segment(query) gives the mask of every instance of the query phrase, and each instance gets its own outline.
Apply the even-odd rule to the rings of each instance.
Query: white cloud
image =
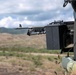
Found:
[[[4,18],[0,20],[0,27],[9,27],[9,25],[11,25],[14,20],[10,17],[4,17]]]
[[[73,11],[70,4],[66,6],[68,7],[64,8],[63,7],[63,1],[65,0],[11,0],[13,1],[9,0],[0,0],[0,5],[1,3],[0,10],[0,27],[19,27],[17,26],[21,23],[24,27],[31,26],[42,25],[46,25],[50,22],[54,21],[55,20],[73,20],[73,16],[72,11]]]
[[[4,17],[4,18],[0,20],[0,27],[4,27],[8,28],[8,27],[12,28],[13,27],[14,28],[19,27],[19,24],[22,24],[23,27],[29,27],[35,24],[36,25],[37,24],[38,26],[38,23],[33,21],[30,21],[25,18],[21,21],[18,20],[20,19],[15,19],[9,16],[10,17]]]

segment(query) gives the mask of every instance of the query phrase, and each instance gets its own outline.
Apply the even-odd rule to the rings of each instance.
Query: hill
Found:
[[[8,28],[1,27],[0,29],[0,33],[4,33],[15,34],[26,34],[27,33],[27,29],[20,29]]]

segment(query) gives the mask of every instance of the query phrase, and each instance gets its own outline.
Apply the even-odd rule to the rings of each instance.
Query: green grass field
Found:
[[[39,49],[28,47],[22,47],[18,46],[15,46],[11,47],[0,47],[0,54],[1,56],[3,52],[3,54],[10,53],[20,52],[29,53],[46,53],[55,54],[59,54],[60,52],[60,50],[51,50],[43,49]]]

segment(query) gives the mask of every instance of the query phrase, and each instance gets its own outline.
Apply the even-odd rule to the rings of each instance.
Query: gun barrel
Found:
[[[65,2],[63,5],[64,8],[68,3],[69,2]]]

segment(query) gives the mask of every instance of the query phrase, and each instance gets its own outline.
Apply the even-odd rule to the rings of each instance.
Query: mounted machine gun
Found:
[[[45,34],[46,30],[45,32],[45,27],[44,26],[42,27],[38,27],[40,26],[34,27],[35,26],[31,27],[22,27],[21,23],[20,25],[19,23],[19,28],[14,28],[17,29],[27,29],[27,35],[30,36],[34,34],[34,35],[39,34]]]

